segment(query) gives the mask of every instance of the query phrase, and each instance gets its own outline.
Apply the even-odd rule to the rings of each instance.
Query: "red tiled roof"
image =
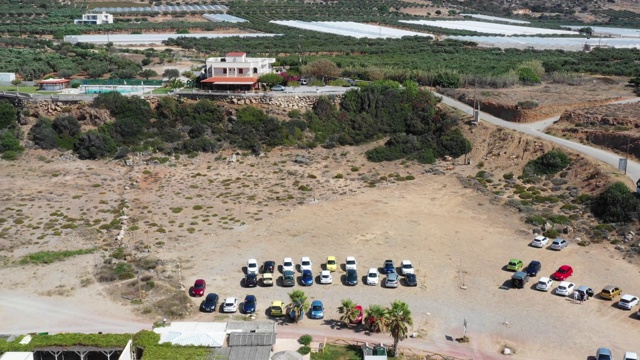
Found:
[[[246,55],[246,53],[244,52],[230,52],[226,54],[226,57],[241,57]]]
[[[258,81],[258,77],[228,77],[222,76],[220,77],[212,77],[202,80],[201,79],[201,83],[205,83],[226,84],[238,84],[236,85],[245,84],[253,84]]]
[[[47,80],[42,80],[37,83],[44,84],[60,84],[67,83],[71,81],[70,79],[45,79]]]

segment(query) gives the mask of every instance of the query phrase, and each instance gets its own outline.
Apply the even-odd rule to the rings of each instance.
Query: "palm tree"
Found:
[[[355,308],[356,304],[352,300],[348,299],[344,299],[341,301],[341,305],[338,309],[338,312],[341,314],[340,319],[344,326],[348,327],[351,322],[355,321],[358,315],[358,311]]]
[[[366,323],[370,327],[371,331],[378,333],[385,331],[386,312],[385,308],[379,305],[370,305],[365,312]]]
[[[394,356],[397,356],[397,348],[399,341],[407,339],[408,327],[413,325],[413,320],[408,306],[404,301],[397,300],[391,303],[391,307],[386,309],[386,319],[385,324],[387,328],[394,340],[393,349]]]
[[[296,323],[301,319],[304,314],[309,308],[310,305],[307,298],[306,294],[301,290],[295,290],[288,294],[291,302],[288,306],[295,314],[293,318],[294,322]]]

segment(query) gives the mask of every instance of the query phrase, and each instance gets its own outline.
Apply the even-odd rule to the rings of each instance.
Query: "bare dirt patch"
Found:
[[[524,86],[502,89],[475,89],[471,87],[452,90],[446,92],[457,99],[472,104],[475,96],[481,101],[481,110],[508,121],[521,122],[530,122],[545,119],[562,114],[564,110],[586,108],[598,105],[605,104],[623,99],[635,97],[630,88],[626,86],[628,78],[595,77],[585,79],[581,85],[575,85],[546,83],[535,86]],[[537,105],[529,109],[520,105],[524,102],[533,102]]]

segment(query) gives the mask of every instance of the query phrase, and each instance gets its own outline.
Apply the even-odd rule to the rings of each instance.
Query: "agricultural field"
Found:
[[[407,36],[418,36],[433,37],[433,35],[424,33],[396,29],[383,26],[378,26],[361,23],[351,22],[308,22],[293,20],[281,20],[277,21],[271,21],[271,23],[293,27],[299,29],[314,31],[338,35],[349,36],[357,38],[392,39]]]

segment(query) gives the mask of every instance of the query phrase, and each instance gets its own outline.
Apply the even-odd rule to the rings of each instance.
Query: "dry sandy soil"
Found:
[[[640,294],[637,278],[638,268],[610,245],[572,246],[560,252],[529,247],[531,230],[513,209],[495,205],[492,199],[460,184],[458,177],[476,174],[476,166],[443,166],[444,175],[425,174],[423,165],[408,163],[372,164],[363,159],[364,147],[327,150],[275,150],[262,157],[238,156],[233,164],[226,161],[233,151],[176,160],[157,165],[142,164],[139,157],[132,168],[115,161],[75,161],[56,153],[30,150],[17,162],[0,161],[0,255],[3,265],[0,269],[0,333],[39,331],[135,331],[166,315],[157,303],[176,289],[184,293],[196,278],[206,278],[209,290],[223,297],[255,294],[259,300],[258,320],[266,317],[265,311],[272,300],[286,300],[289,289],[281,287],[246,289],[240,286],[247,258],[281,261],[283,257],[311,256],[316,274],[327,255],[356,256],[360,276],[370,267],[380,267],[385,259],[414,261],[420,286],[391,289],[362,285],[343,287],[338,271],[333,285],[304,287],[309,298],[325,301],[326,321],[306,320],[278,327],[282,336],[296,337],[307,332],[322,340],[325,336],[391,342],[390,336],[334,328],[339,301],[348,297],[365,306],[401,299],[410,304],[418,337],[401,342],[403,346],[466,358],[487,359],[502,357],[497,354],[506,344],[516,351],[514,358],[527,359],[587,358],[600,346],[612,347],[617,355],[624,351],[637,351],[638,323],[635,313],[615,309],[615,303],[593,298],[582,306],[554,295],[527,289],[501,289],[512,274],[502,269],[511,257],[543,262],[543,275],[550,275],[559,265],[570,264],[576,269],[571,281],[598,289],[610,283],[621,286],[625,293]],[[117,244],[114,240],[117,230],[96,230],[120,216],[119,208],[128,203],[129,228],[123,241],[129,260],[145,257],[162,260],[155,270],[141,273],[156,281],[156,289],[141,292],[134,281],[96,282],[93,276]],[[48,265],[19,265],[14,262],[29,253],[44,250],[68,250],[96,247],[99,251]],[[190,298],[184,320],[223,320],[230,315],[197,313],[200,299]],[[515,142],[499,155],[504,172],[521,166],[508,152],[520,152]],[[480,143],[471,155],[474,164],[484,157],[489,168],[495,156],[485,156],[493,149]],[[463,320],[468,320],[470,344],[458,344],[445,337],[461,337]],[[311,162],[305,166],[292,160],[304,154]],[[415,180],[400,181],[397,176],[415,175]],[[371,187],[371,179],[388,176]],[[142,305],[130,304],[142,294]]]

